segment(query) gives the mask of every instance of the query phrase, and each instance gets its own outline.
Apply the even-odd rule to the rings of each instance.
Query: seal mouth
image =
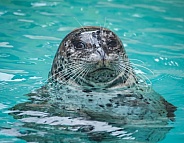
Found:
[[[93,73],[101,71],[109,70],[110,71],[115,71],[109,68],[103,67],[101,68],[96,69],[90,73]]]

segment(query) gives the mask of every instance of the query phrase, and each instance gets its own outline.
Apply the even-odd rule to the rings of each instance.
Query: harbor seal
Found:
[[[164,99],[161,95],[157,93],[148,85],[144,79],[135,72],[133,67],[126,54],[125,50],[121,41],[115,33],[103,27],[86,26],[75,30],[68,34],[62,41],[55,55],[46,85],[39,89],[29,94],[29,101],[25,103],[21,103],[13,107],[11,114],[17,119],[24,122],[23,127],[29,130],[20,137],[25,140],[31,142],[51,141],[56,142],[116,142],[157,142],[162,140],[172,127],[167,126],[169,121],[174,121],[176,107]],[[32,132],[38,130],[38,133]],[[19,130],[19,138],[21,132]]]
[[[168,116],[171,120],[174,116],[175,106],[168,102],[151,88],[142,77],[136,75],[131,65],[122,42],[116,34],[110,30],[102,27],[87,26],[74,30],[65,37],[60,44],[54,58],[50,73],[49,74],[48,83],[62,90],[62,96],[58,95],[55,91],[53,96],[56,96],[65,101],[65,107],[71,110],[75,108],[87,113],[88,115],[95,116],[95,118],[99,117],[98,112],[99,111],[99,115],[104,114],[104,116],[114,117],[117,118],[122,117],[126,119],[126,122],[136,119],[153,119]],[[62,89],[67,85],[74,87],[80,87],[81,91],[71,90],[65,94],[66,89]],[[88,93],[86,94],[82,91],[93,92],[93,94],[90,94],[90,99]],[[71,109],[70,103],[75,106]],[[78,103],[76,101],[78,100],[82,100]],[[110,108],[113,112],[109,112]],[[116,92],[112,91],[114,88]],[[98,103],[100,99],[101,104]],[[137,116],[135,119],[135,112]],[[69,96],[71,100],[68,100]]]

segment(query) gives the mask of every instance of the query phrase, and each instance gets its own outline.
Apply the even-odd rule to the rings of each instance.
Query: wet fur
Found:
[[[12,108],[13,112],[11,114],[14,118],[19,119],[24,123],[24,127],[36,129],[43,131],[45,135],[34,134],[34,139],[32,132],[28,130],[28,133],[19,137],[34,143],[35,140],[40,142],[44,140],[48,141],[51,138],[47,137],[53,133],[55,138],[54,142],[70,142],[65,138],[63,138],[63,134],[71,139],[68,139],[73,142],[86,142],[86,137],[83,135],[86,133],[89,140],[99,142],[134,142],[157,142],[163,139],[165,134],[172,128],[167,126],[169,120],[174,121],[174,114],[176,107],[165,100],[162,96],[157,93],[147,84],[146,80],[150,80],[144,75],[135,73],[133,68],[138,67],[147,68],[138,64],[130,63],[122,43],[120,39],[110,30],[100,27],[83,27],[73,31],[66,36],[61,43],[56,53],[46,85],[32,93],[28,94],[29,100],[28,102],[19,104]],[[114,47],[108,43],[108,35],[105,36],[106,40],[101,46],[103,51],[95,52],[96,49],[94,45],[90,44],[93,41],[89,38],[86,45],[90,49],[81,49],[80,44],[79,49],[75,49],[76,44],[81,40],[79,37],[82,32],[89,32],[91,31],[101,31],[101,39],[97,40],[101,43],[104,37],[105,31],[117,40]],[[111,126],[110,127],[111,131],[107,130],[101,131],[95,131],[96,125],[98,122],[106,124],[100,128]],[[76,122],[76,125],[61,124],[66,117],[68,121]],[[90,55],[94,53],[99,54],[93,61]],[[135,140],[128,140],[123,138],[126,137],[131,137]],[[55,134],[56,130],[61,136],[56,137]],[[85,125],[78,123],[80,121],[86,123]],[[140,60],[135,59],[133,60],[141,62]],[[101,80],[101,76],[106,79]],[[73,135],[72,140],[70,135]],[[41,116],[37,113],[41,113]]]
[[[103,105],[98,105],[95,101],[95,99],[93,99],[94,104],[88,109],[89,104],[86,100],[86,102],[82,104],[85,105],[83,111],[87,112],[94,109],[89,109],[97,106],[101,107],[102,111],[106,111],[105,110],[106,105],[112,105],[111,109],[112,108],[119,108],[118,111],[125,110],[122,108],[131,107],[132,111],[127,116],[128,112],[124,115],[119,113],[114,116],[120,115],[121,117],[124,116],[127,118],[132,118],[131,115],[134,116],[134,110],[137,110],[138,107],[142,108],[143,107],[142,111],[140,109],[140,114],[145,114],[151,111],[152,115],[156,117],[166,116],[172,120],[174,120],[174,112],[177,108],[170,103],[169,103],[162,97],[151,89],[151,87],[147,84],[146,80],[150,80],[144,75],[140,74],[136,75],[132,67],[140,67],[147,68],[137,64],[131,63],[129,61],[122,43],[118,36],[111,31],[105,28],[101,27],[88,27],[79,28],[73,31],[66,36],[61,43],[56,53],[51,70],[48,81],[49,85],[57,87],[57,89],[61,89],[66,86],[71,86],[76,87],[77,90],[90,89],[103,89],[107,90],[120,89],[121,92],[118,92],[115,96],[113,92],[109,91],[112,96],[104,97],[103,92],[102,93],[102,97],[98,96],[97,95],[96,100],[104,100],[105,104]],[[76,46],[78,42],[79,44],[82,40],[86,46],[78,49],[77,50]],[[63,95],[59,98],[68,97],[69,93]],[[95,55],[99,55],[93,58],[97,58],[92,60],[91,55]],[[98,52],[99,46],[103,52]],[[85,99],[86,97],[82,92],[78,95],[83,95]],[[78,104],[78,108],[81,109],[82,105]],[[103,77],[103,80],[100,80],[100,77]],[[116,111],[113,113],[109,113],[113,116],[112,114],[116,113]],[[145,119],[150,117],[148,116],[143,118]],[[109,101],[105,101],[106,97]],[[94,111],[95,115],[98,113]],[[137,97],[141,95],[141,98]],[[82,98],[80,96],[78,99]],[[158,115],[153,115],[156,113]],[[64,93],[64,90],[61,91]],[[112,101],[112,103],[108,102]],[[145,108],[145,112],[143,112]]]

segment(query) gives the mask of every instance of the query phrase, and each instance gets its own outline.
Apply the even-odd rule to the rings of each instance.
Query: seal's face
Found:
[[[74,30],[65,37],[60,45],[55,57],[51,71],[51,76],[54,81],[65,83],[73,83],[81,85],[94,86],[104,86],[109,87],[117,83],[117,82],[121,82],[126,83],[127,81],[128,71],[131,71],[127,57],[122,43],[118,37],[111,31],[107,29],[100,27],[84,27],[79,29]]]

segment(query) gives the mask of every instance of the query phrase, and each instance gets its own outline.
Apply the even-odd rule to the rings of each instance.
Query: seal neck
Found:
[[[127,72],[125,74],[121,74],[117,76],[114,80],[108,82],[102,83],[95,83],[91,81],[87,80],[83,78],[80,78],[80,80],[75,81],[76,84],[83,87],[102,88],[120,88],[125,87],[125,88],[127,87],[128,88],[133,86],[138,83],[137,79],[133,76],[131,75],[134,75]]]

